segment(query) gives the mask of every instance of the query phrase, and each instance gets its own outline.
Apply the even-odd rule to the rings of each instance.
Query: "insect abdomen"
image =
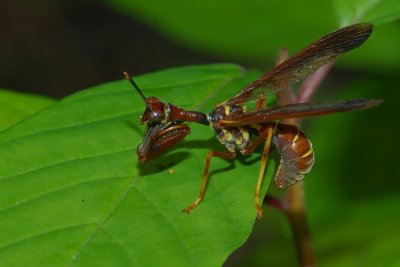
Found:
[[[314,163],[314,155],[312,145],[310,141],[303,132],[299,130],[296,126],[284,124],[278,124],[277,130],[273,138],[273,142],[280,157],[280,162],[275,177],[275,183],[280,188],[285,188],[292,185],[301,180],[310,172]]]

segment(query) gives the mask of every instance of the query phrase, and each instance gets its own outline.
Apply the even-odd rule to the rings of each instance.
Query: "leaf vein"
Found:
[[[164,218],[174,231],[180,238],[178,238],[181,243],[186,251],[187,255],[191,255],[189,256],[193,265],[194,266],[198,266],[194,263],[197,261],[195,261],[191,252],[189,248],[187,243],[185,242],[185,238],[183,237],[181,231],[180,233],[179,229],[172,219],[164,212],[147,196],[137,188],[134,188],[136,191],[137,192],[141,194],[144,198],[146,200],[151,204],[160,215]]]
[[[120,197],[107,213],[105,215],[102,220],[100,220],[95,228],[84,243],[72,257],[72,259],[69,266],[73,266],[74,263],[84,249],[90,242],[94,237],[96,234],[106,222],[112,213],[119,205],[125,198],[132,187],[133,189],[139,179],[140,176],[135,176],[127,186],[123,192],[122,192]]]
[[[68,185],[63,186],[54,190],[52,190],[45,192],[39,191],[42,193],[26,199],[10,206],[0,209],[0,214],[9,210],[16,207],[21,207],[19,206],[23,205],[40,198],[55,193],[59,193],[72,187],[81,185],[89,183],[97,182],[103,180],[124,179],[131,177],[129,176],[121,176],[119,177],[102,177],[89,180],[82,181]]]
[[[25,172],[17,173],[7,176],[1,177],[0,180],[12,178],[16,176],[26,175],[27,174],[35,171],[44,170],[51,167],[69,162],[77,161],[81,160],[85,160],[97,157],[107,156],[120,153],[127,152],[133,150],[135,150],[135,148],[128,148],[126,149],[118,150],[110,152],[89,155],[85,157],[77,158],[66,159],[59,161],[53,162],[47,165],[42,166],[37,168],[33,168],[26,171]]]
[[[66,226],[59,228],[46,231],[38,233],[35,234],[27,237],[16,240],[10,243],[4,245],[0,247],[0,250],[5,249],[12,246],[16,245],[19,243],[20,243],[34,239],[34,238],[48,234],[54,233],[67,230],[67,229],[78,228],[78,227],[94,225],[94,223],[85,223],[81,224],[73,225]]]

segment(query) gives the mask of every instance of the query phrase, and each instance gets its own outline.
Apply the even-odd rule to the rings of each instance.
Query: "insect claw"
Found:
[[[263,217],[263,212],[261,208],[257,208],[257,217],[258,219],[262,219]]]
[[[188,207],[182,210],[182,212],[189,214],[190,214],[190,213],[193,208],[191,207],[192,206]]]
[[[188,213],[186,214],[190,214],[193,209],[197,207],[202,199],[203,198],[197,198],[193,203],[193,204],[189,206],[184,209],[183,208],[183,212]]]

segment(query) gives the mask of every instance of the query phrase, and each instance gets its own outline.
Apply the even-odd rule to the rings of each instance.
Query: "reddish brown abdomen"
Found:
[[[276,132],[273,138],[273,142],[277,151],[280,156],[280,162],[275,177],[275,183],[280,188],[286,188],[301,180],[311,171],[314,161],[314,155],[311,142],[302,131],[299,130],[296,126],[285,124],[278,124]]]

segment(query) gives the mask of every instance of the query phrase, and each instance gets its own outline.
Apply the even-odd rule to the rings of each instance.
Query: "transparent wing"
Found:
[[[312,104],[302,103],[272,107],[235,115],[235,114],[229,116],[225,119],[218,121],[218,126],[224,127],[237,126],[266,123],[267,122],[288,118],[299,118],[316,116],[325,114],[365,109],[378,105],[383,102],[381,100],[367,99],[354,99],[352,100],[342,101],[327,103],[322,103]]]
[[[271,94],[271,92],[277,92],[285,88],[292,83],[304,79],[322,66],[334,60],[340,55],[361,45],[368,39],[372,31],[373,25],[368,23],[361,23],[345,27],[327,35],[314,42],[290,58],[278,65],[258,79],[250,84],[238,94],[223,104],[241,105],[251,99],[254,99],[260,93]]]

